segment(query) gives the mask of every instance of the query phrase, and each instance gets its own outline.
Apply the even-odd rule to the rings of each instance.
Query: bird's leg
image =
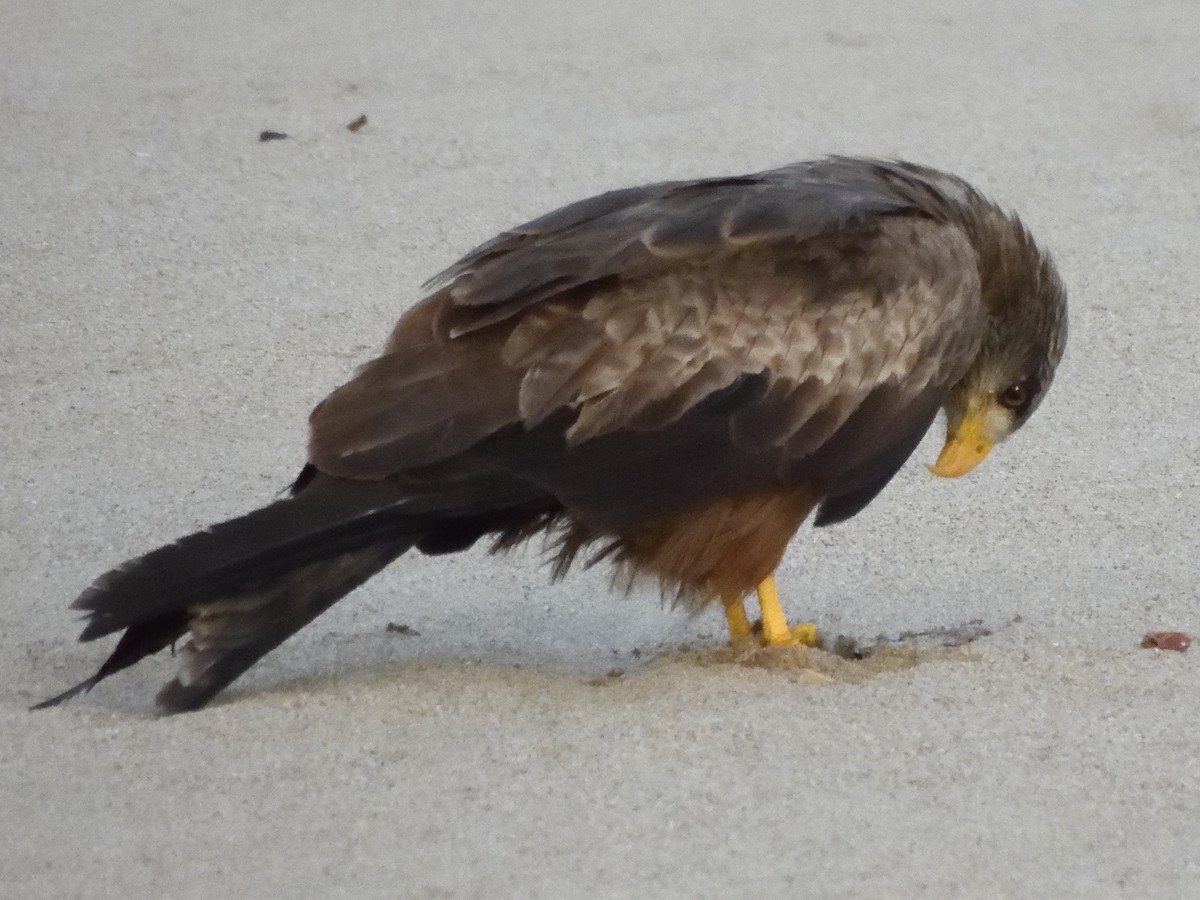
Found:
[[[722,599],[732,644],[738,644],[749,639],[752,634],[752,627],[746,615],[742,597],[738,595]]]
[[[763,641],[767,645],[795,645],[816,646],[819,642],[815,623],[802,623],[790,628],[779,602],[774,576],[770,575],[757,586],[757,594],[762,614]]]
[[[789,627],[779,601],[773,574],[758,585],[757,593],[762,614],[762,640],[765,645],[794,645],[817,646],[819,642],[816,626],[811,622]],[[741,594],[722,596],[722,601],[732,643],[736,645],[749,640],[753,633],[753,627],[747,618]]]

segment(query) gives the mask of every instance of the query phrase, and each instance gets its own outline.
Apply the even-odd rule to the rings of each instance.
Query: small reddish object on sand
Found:
[[[1186,633],[1177,631],[1148,632],[1142,639],[1141,647],[1143,648],[1182,652],[1186,652],[1192,641],[1191,636]]]

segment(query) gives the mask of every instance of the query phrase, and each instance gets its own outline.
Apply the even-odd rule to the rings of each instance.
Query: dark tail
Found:
[[[91,688],[101,680],[164,648],[190,632],[189,641],[181,648],[179,674],[161,690],[156,700],[164,712],[199,709],[264,655],[418,542],[431,526],[430,518],[412,512],[402,491],[386,482],[356,482],[310,475],[297,482],[298,493],[256,511],[189,536],[130,561],[98,578],[72,605],[88,614],[80,640],[86,641],[124,630],[113,652],[92,677],[33,708],[53,706]]]

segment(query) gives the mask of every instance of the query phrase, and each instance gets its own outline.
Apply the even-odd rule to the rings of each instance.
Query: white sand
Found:
[[[0,895],[16,898],[401,897],[1200,896],[1200,657],[1138,650],[1146,629],[1200,630],[1195,561],[1200,475],[1199,255],[1200,21],[1194,2],[1029,3],[1007,15],[986,4],[731,2],[700,11],[685,2],[564,4],[63,2],[0,5],[0,720]],[[613,598],[599,572],[549,586],[534,554],[403,560],[261,663],[207,712],[156,720],[150,700],[173,666],[165,656],[110,681],[80,702],[36,716],[25,705],[89,674],[108,647],[77,645],[68,602],[103,568],[194,528],[268,501],[300,465],[307,409],[370,355],[427,276],[500,228],[591,192],[647,180],[749,171],[827,152],[898,154],[956,170],[1015,208],[1057,256],[1072,293],[1072,336],[1059,379],[1033,422],[967,480],[945,484],[925,474],[937,434],[869,511],[843,527],[801,535],[779,579],[790,611],[854,636],[983,620],[997,628],[968,663],[931,662],[862,684],[823,684],[739,666],[701,666],[661,650],[718,640],[721,621],[660,611],[653,597]],[[289,132],[288,141],[257,143],[266,128]],[[371,121],[356,135],[342,127],[364,111]],[[385,632],[394,620],[421,632],[412,638]]]

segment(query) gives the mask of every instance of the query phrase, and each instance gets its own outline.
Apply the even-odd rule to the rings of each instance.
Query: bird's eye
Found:
[[[998,396],[998,400],[1001,405],[1019,414],[1028,408],[1033,398],[1034,389],[1027,379],[1006,387]]]

